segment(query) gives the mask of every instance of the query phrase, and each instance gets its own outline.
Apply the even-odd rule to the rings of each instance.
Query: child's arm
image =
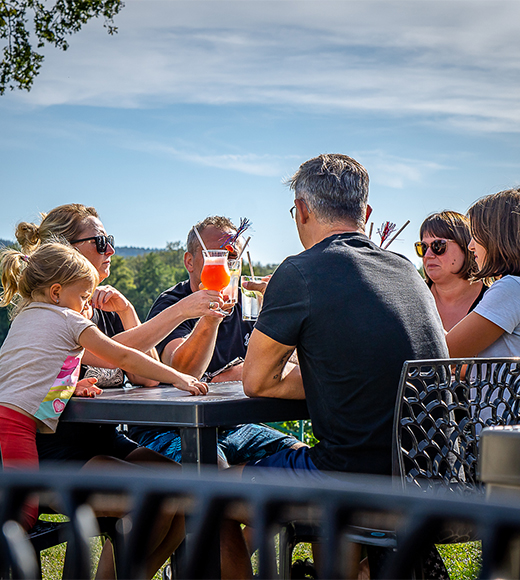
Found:
[[[185,390],[195,395],[206,394],[208,389],[206,384],[189,375],[182,374],[138,351],[120,344],[106,336],[94,325],[84,330],[79,337],[79,342],[83,347],[99,357],[119,367],[128,372],[136,374],[165,383],[172,384],[181,390]]]

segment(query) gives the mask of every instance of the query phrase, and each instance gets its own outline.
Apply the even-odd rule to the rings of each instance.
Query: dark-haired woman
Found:
[[[468,248],[473,252],[478,268],[476,279],[494,278],[495,282],[486,292],[480,303],[446,335],[451,357],[468,357],[472,356],[495,357],[520,356],[520,189],[511,189],[481,198],[468,211],[472,235]]]
[[[482,298],[487,288],[480,279],[473,281],[472,277],[478,270],[473,254],[468,248],[471,236],[468,218],[462,214],[452,211],[445,211],[431,215],[425,219],[420,228],[420,241],[415,244],[416,254],[423,259],[424,275],[432,293],[445,330],[449,331],[473,309]]]

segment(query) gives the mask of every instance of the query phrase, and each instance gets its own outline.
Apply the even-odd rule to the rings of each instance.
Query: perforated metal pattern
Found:
[[[476,465],[480,432],[486,426],[516,424],[520,422],[520,358],[510,359],[464,359],[408,361],[403,368],[396,408],[394,459],[394,473],[400,475],[403,482],[423,488],[443,487],[461,493],[475,491],[479,486],[476,477]]]

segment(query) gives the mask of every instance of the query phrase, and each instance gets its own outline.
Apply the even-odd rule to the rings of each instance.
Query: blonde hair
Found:
[[[99,276],[97,270],[88,260],[71,246],[61,243],[51,242],[40,245],[32,254],[28,255],[13,249],[6,249],[0,252],[0,266],[3,291],[0,297],[0,306],[6,306],[12,303],[16,304],[12,318],[29,303],[33,301],[35,295],[57,283],[66,286],[82,280],[89,280],[94,288],[99,284]],[[21,297],[21,303],[16,300],[17,296]]]
[[[43,243],[58,237],[62,238],[69,242],[79,237],[87,219],[91,217],[100,218],[94,207],[88,207],[82,204],[66,204],[55,208],[48,213],[41,213],[41,222],[39,226],[33,223],[26,222],[22,222],[17,226],[15,234],[17,240],[25,253],[30,254]]]

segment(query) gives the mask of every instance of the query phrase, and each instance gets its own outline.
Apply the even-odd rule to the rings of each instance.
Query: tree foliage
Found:
[[[0,95],[4,94],[6,88],[30,90],[44,60],[43,55],[33,48],[33,42],[36,42],[36,48],[42,48],[47,43],[63,50],[68,48],[68,36],[78,31],[92,18],[102,17],[109,35],[118,31],[113,22],[113,18],[124,6],[122,0],[58,0],[54,2],[33,0],[0,0],[0,39],[3,45],[3,58],[0,65]]]
[[[117,254],[112,257],[111,266],[111,273],[105,283],[113,286],[125,295],[134,306],[141,320],[144,321],[153,303],[160,293],[188,277],[184,264],[184,256],[185,250],[180,243],[168,243],[166,249],[135,256],[125,258]],[[8,309],[0,307],[0,346],[6,336],[9,328]],[[277,266],[254,263],[255,274],[264,275],[272,273]],[[249,275],[249,267],[244,262],[243,273]]]

